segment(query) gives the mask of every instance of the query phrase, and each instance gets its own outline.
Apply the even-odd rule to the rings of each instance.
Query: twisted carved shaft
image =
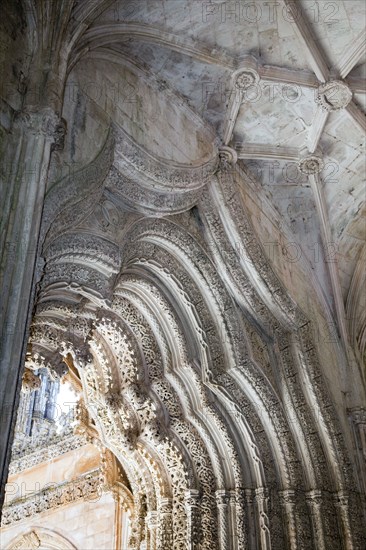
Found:
[[[255,490],[255,499],[257,506],[257,511],[259,519],[260,535],[261,542],[263,550],[270,550],[271,548],[270,532],[269,525],[269,521],[267,513],[267,507],[268,497],[267,492],[265,488],[259,488]]]
[[[230,550],[230,536],[228,522],[228,511],[230,499],[229,493],[225,490],[216,490],[216,498],[218,511],[219,525],[219,536],[220,550]]]

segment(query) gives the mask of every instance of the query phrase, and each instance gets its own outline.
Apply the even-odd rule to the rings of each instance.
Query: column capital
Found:
[[[287,490],[281,491],[279,492],[279,496],[283,505],[295,505],[296,503],[296,491],[294,490],[289,489]]]
[[[218,506],[226,506],[229,504],[230,500],[230,495],[228,491],[224,489],[220,489],[215,492],[216,500]]]
[[[23,128],[25,129],[34,135],[41,135],[55,144],[55,148],[62,148],[66,129],[66,122],[58,116],[53,109],[46,107],[45,108],[35,109],[28,108],[15,113],[13,124],[15,128]]]
[[[348,412],[351,417],[351,418],[355,425],[366,425],[366,408],[360,407],[354,407],[356,408],[348,409]]]
[[[314,505],[319,506],[322,504],[323,500],[323,494],[321,490],[315,490],[317,489],[309,491],[305,494],[306,500],[309,504],[313,504]]]

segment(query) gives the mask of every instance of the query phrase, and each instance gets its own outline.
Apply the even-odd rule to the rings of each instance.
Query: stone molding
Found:
[[[79,477],[72,481],[59,484],[53,484],[53,487],[49,487],[40,492],[22,499],[17,500],[4,507],[1,526],[6,527],[15,523],[37,515],[52,509],[78,501],[82,499],[90,501],[97,500],[101,497],[102,489],[100,469],[96,469]]]
[[[27,447],[24,451],[22,455],[14,454],[9,466],[9,475],[15,475],[27,469],[32,468],[37,465],[58,458],[64,454],[84,446],[86,442],[84,438],[78,435],[73,435],[66,437],[62,434],[61,436],[58,435],[54,438],[45,440],[43,446],[33,451]]]

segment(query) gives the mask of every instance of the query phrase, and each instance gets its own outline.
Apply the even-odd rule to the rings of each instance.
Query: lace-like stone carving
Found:
[[[29,517],[31,517],[51,509],[83,499],[91,500],[100,497],[101,493],[101,471],[97,469],[92,472],[83,475],[73,481],[47,488],[40,493],[37,493],[19,501],[14,501],[8,506],[4,506],[1,526],[5,527]]]

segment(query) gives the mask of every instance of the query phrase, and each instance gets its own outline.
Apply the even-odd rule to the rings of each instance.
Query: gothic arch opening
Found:
[[[0,377],[5,383],[0,395],[2,488],[7,481],[0,533],[6,548],[75,548],[92,548],[124,550],[288,550],[304,549],[363,550],[365,541],[365,403],[363,266],[365,233],[363,225],[364,65],[363,39],[364,5],[357,0],[335,1],[342,21],[328,25],[326,7],[316,3],[316,19],[308,0],[242,3],[177,1],[67,0],[62,1],[5,0],[0,42],[6,46],[0,60],[9,86],[0,91],[0,151],[2,155],[1,288],[5,301],[1,313]]]

